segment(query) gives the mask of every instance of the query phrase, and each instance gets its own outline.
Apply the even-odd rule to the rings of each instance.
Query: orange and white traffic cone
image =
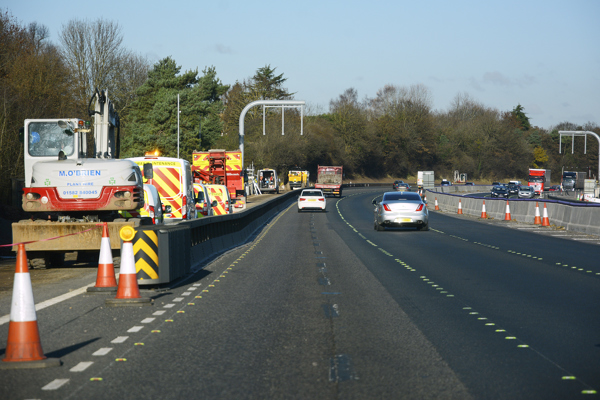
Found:
[[[96,285],[93,287],[88,287],[87,292],[113,292],[117,290],[117,283],[115,274],[109,235],[108,229],[108,225],[105,221],[103,224],[103,230],[101,242],[97,276]]]
[[[510,212],[509,201],[507,200],[506,204],[505,219],[503,220],[507,221],[511,221],[511,216]]]
[[[485,201],[484,199],[483,202],[481,216],[482,219],[487,219],[488,217],[486,212]]]
[[[547,210],[546,203],[544,203],[544,209],[543,213],[542,226],[550,226]]]
[[[120,231],[120,236],[123,241],[121,252],[121,262],[119,279],[117,293],[115,299],[106,299],[105,304],[109,306],[132,306],[151,305],[151,298],[144,298],[140,295],[135,264],[135,260],[132,241],[135,235],[135,231],[133,227],[129,226],[124,226]]]
[[[438,204],[437,196],[436,198],[435,196],[435,210],[438,211],[440,210]]]
[[[7,343],[5,357],[0,364],[0,369],[23,368],[41,368],[61,365],[60,359],[48,358],[43,354],[38,327],[30,275],[27,264],[27,258],[24,244],[18,244],[18,250],[15,275]]]
[[[537,201],[536,203],[536,207],[534,221],[534,225],[540,225],[542,224],[541,215],[540,217],[539,205]]]
[[[459,198],[459,203],[458,207],[457,214],[463,214],[461,201]]]

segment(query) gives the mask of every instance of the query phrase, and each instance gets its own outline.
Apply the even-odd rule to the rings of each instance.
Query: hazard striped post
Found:
[[[511,216],[510,212],[509,201],[507,200],[506,204],[505,219],[503,220],[507,221],[511,221]]]
[[[462,208],[461,199],[459,199],[458,210],[457,209],[457,214],[463,214]]]
[[[135,231],[133,227],[129,226],[123,226],[120,231],[120,236],[123,241],[121,252],[121,262],[119,279],[117,293],[115,298],[105,300],[106,306],[139,306],[152,304],[150,298],[143,298],[140,294],[139,287],[137,281],[137,276],[132,241],[135,236]]]
[[[544,204],[544,209],[543,213],[542,226],[550,226],[547,209],[546,204],[545,202]]]
[[[435,196],[435,210],[438,211],[440,210],[438,204],[437,196],[436,198]]]
[[[487,219],[488,217],[486,211],[485,200],[483,200],[483,202],[481,216],[482,219]]]
[[[536,203],[535,215],[534,220],[534,225],[540,225],[542,224],[541,215],[540,217],[539,205],[537,201]]]
[[[117,291],[117,282],[116,280],[112,253],[108,228],[108,224],[104,221],[100,250],[97,277],[95,286],[87,288],[87,292],[94,293],[107,293]]]
[[[0,364],[0,369],[42,368],[62,365],[60,359],[46,357],[43,353],[37,321],[30,274],[27,265],[27,259],[24,244],[19,244],[18,249],[16,267],[13,286],[13,292],[7,343],[5,353],[5,357]]]

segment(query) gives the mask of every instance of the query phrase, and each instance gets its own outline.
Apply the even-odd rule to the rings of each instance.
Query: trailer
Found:
[[[315,188],[322,190],[324,194],[331,194],[340,198],[342,194],[343,172],[343,166],[318,166],[317,175],[317,180],[315,184]]]

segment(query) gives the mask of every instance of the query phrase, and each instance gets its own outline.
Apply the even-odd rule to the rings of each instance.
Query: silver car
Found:
[[[381,202],[377,203],[377,200],[372,200],[375,207],[374,229],[380,231],[385,230],[385,227],[415,227],[419,230],[428,230],[428,211],[427,207],[417,192],[387,192],[383,194]]]
[[[518,191],[518,198],[532,198],[535,196],[535,192],[533,188],[528,186],[519,186]]]

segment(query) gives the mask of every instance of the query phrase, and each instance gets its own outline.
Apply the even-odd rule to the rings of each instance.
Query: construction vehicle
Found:
[[[288,182],[290,190],[293,190],[297,188],[303,188],[308,187],[309,177],[309,171],[301,170],[296,168],[288,171]]]
[[[318,166],[317,173],[317,180],[315,184],[315,188],[322,190],[324,194],[333,194],[334,196],[341,197],[342,193],[343,166]]]
[[[93,154],[88,154],[87,134],[91,132],[90,123],[77,118],[51,119],[25,119],[23,130],[25,181],[22,200],[22,208],[30,214],[30,219],[12,223],[13,243],[28,242],[26,249],[32,265],[60,265],[64,259],[64,251],[79,251],[82,255],[88,250],[99,250],[103,230],[96,227],[98,222],[108,222],[112,249],[120,249],[119,230],[123,225],[138,226],[141,219],[126,220],[120,217],[119,211],[133,211],[144,206],[143,182],[140,170],[132,161],[117,159],[119,150],[119,118],[106,92],[96,90],[89,103],[95,102],[94,111],[88,110],[89,115],[94,117],[93,135],[94,139]]]
[[[536,194],[541,195],[550,183],[551,175],[551,170],[541,169],[536,169],[530,168],[529,171],[528,186],[533,187]]]
[[[584,184],[587,173],[583,172],[563,171],[562,180],[561,185],[562,183],[563,190],[567,191],[584,190]]]
[[[279,193],[279,180],[276,172],[274,169],[270,169],[266,168],[268,169],[263,169],[259,170],[258,175],[258,184],[259,188],[262,193]]]
[[[144,157],[129,158],[142,169],[144,183],[150,184],[156,187],[161,197],[162,202],[165,208],[163,215],[165,223],[169,223],[193,219],[197,217],[191,168],[190,162],[183,159],[159,156],[157,151],[148,153]]]
[[[209,184],[223,185],[227,187],[231,201],[233,204],[234,208],[243,209],[246,204],[245,181],[246,179],[242,170],[242,154],[241,150],[228,151],[223,149],[213,149],[206,151],[194,151],[193,155],[192,170],[194,182],[198,183]]]

